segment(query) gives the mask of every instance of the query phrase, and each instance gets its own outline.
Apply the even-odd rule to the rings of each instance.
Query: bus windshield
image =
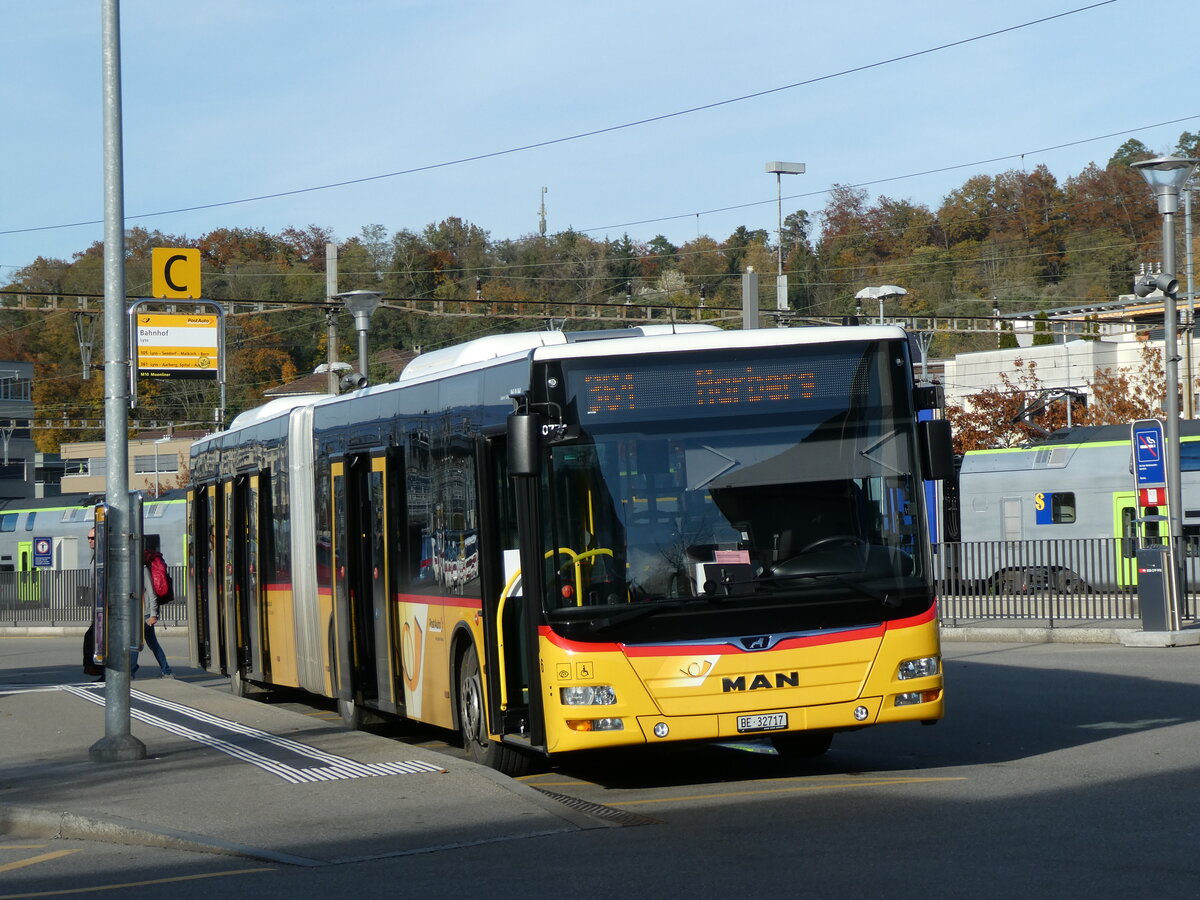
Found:
[[[819,347],[826,359],[776,360],[773,378],[788,382],[787,367],[806,378],[806,391],[778,390],[770,399],[743,403],[752,384],[731,388],[741,394],[713,416],[704,404],[692,411],[662,408],[687,406],[686,386],[647,415],[628,401],[589,422],[585,413],[575,439],[552,447],[543,485],[550,504],[545,526],[549,621],[612,621],[596,614],[597,607],[629,607],[631,616],[652,615],[656,603],[667,609],[791,604],[800,607],[854,606],[860,611],[838,622],[877,621],[912,612],[913,603],[929,605],[914,462],[913,417],[889,344],[855,345],[852,354]],[[567,374],[568,390],[585,379]],[[823,380],[821,365],[834,375]],[[701,367],[711,381],[713,367]]]

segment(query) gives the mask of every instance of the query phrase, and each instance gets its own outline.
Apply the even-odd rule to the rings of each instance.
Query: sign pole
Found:
[[[123,315],[125,310],[123,177],[120,67],[119,0],[104,0],[102,7],[102,47],[104,134],[104,260],[105,442],[107,461],[106,498],[108,509],[107,568],[111,590],[110,621],[106,625],[107,650],[105,658],[105,736],[90,747],[89,758],[96,762],[134,761],[146,758],[146,745],[130,733],[130,654],[133,606],[130,585],[130,499],[128,491],[128,357]]]
[[[1168,438],[1161,420],[1147,419],[1134,421],[1131,426],[1134,483],[1138,517],[1142,535],[1150,523],[1160,524],[1157,545],[1137,548],[1139,593],[1144,624],[1152,624],[1156,627],[1145,629],[1174,631],[1180,628],[1178,583],[1180,574],[1173,562],[1175,536],[1169,525],[1179,513],[1171,504],[1178,502],[1178,495],[1172,497],[1169,488],[1171,469],[1168,460]],[[1143,508],[1161,508],[1165,505],[1169,515],[1143,515]],[[1160,526],[1168,522],[1168,534],[1165,548]]]

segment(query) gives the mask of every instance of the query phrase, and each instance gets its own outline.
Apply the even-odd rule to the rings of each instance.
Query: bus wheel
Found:
[[[352,699],[347,699],[339,698],[337,701],[338,709],[345,727],[351,730],[361,730],[364,722],[362,708],[357,705]]]
[[[230,687],[231,691],[235,696],[244,698],[253,696],[257,691],[254,685],[246,679],[240,669],[234,669],[230,674]]]
[[[814,758],[821,756],[829,750],[835,732],[827,730],[825,731],[804,731],[779,733],[772,736],[771,741],[777,753],[781,756]]]
[[[485,701],[478,658],[474,647],[469,647],[460,659],[457,686],[457,701],[459,725],[464,747],[476,763],[488,766],[510,776],[526,775],[530,768],[530,761],[528,756],[489,738],[486,720]]]

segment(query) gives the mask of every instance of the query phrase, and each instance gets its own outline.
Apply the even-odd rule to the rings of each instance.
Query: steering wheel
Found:
[[[834,545],[842,545],[849,546],[866,544],[864,540],[856,535],[846,534],[837,534],[819,538],[800,549],[799,554],[804,554],[822,547]]]

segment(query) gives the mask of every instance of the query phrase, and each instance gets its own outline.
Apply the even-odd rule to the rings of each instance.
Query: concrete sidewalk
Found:
[[[216,852],[297,865],[313,866],[598,827],[610,827],[611,821],[561,804],[523,784],[472,763],[363,732],[354,732],[290,711],[179,680],[133,681],[131,733],[147,746],[147,758],[136,762],[96,763],[89,761],[89,747],[104,736],[103,684],[0,686],[0,831],[27,837],[71,838]]]

